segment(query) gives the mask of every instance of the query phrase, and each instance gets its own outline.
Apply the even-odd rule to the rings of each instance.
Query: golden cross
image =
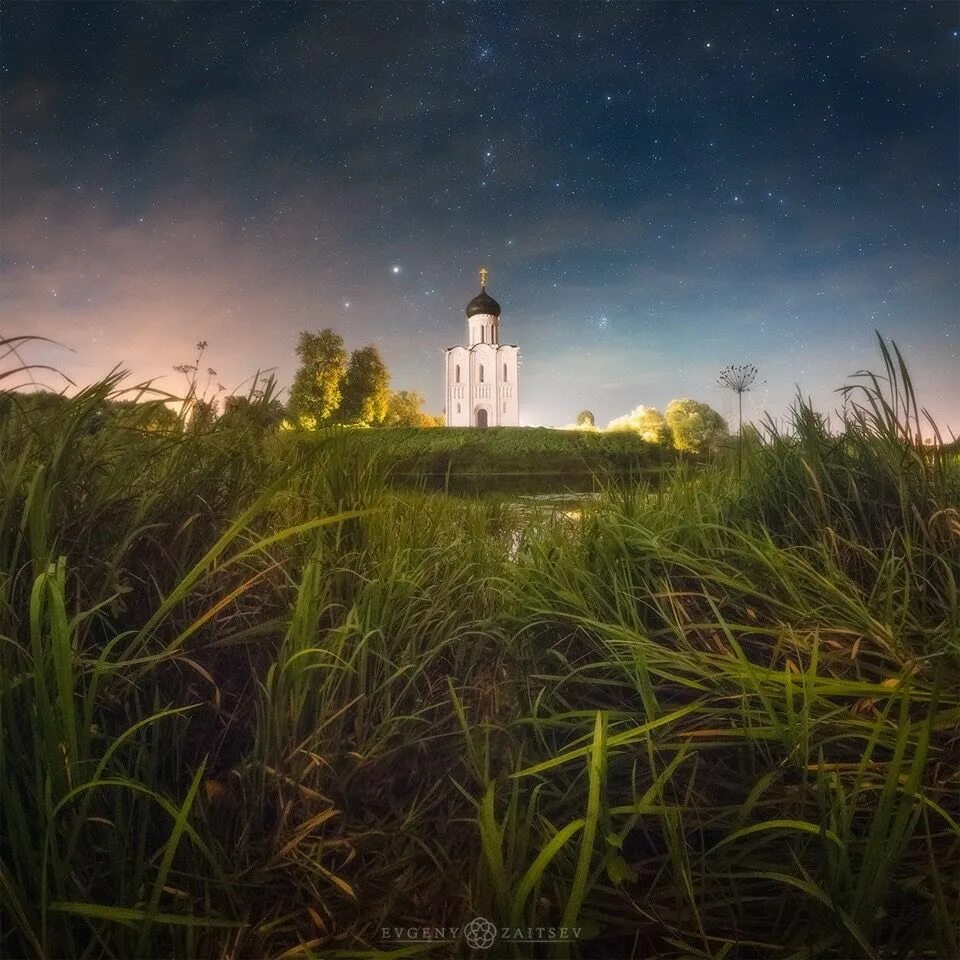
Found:
[[[481,267],[479,272],[480,274],[481,286],[485,288],[486,281],[489,273],[488,269],[485,267]]]

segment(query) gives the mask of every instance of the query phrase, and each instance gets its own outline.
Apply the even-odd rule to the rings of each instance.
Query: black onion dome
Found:
[[[500,304],[487,293],[484,286],[479,294],[472,299],[467,305],[466,310],[466,316],[469,318],[478,314],[484,314],[493,315],[499,317],[501,313],[501,309]]]

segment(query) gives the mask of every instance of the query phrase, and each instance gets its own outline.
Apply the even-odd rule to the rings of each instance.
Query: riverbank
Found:
[[[911,405],[880,395],[851,413],[846,437],[831,436],[810,409],[798,409],[788,432],[748,446],[742,480],[720,462],[658,489],[622,482],[566,508],[393,489],[389,472],[420,435],[295,438],[230,425],[158,435],[136,407],[99,417],[111,386],[97,386],[32,422],[0,419],[0,954],[21,957],[446,957],[467,955],[463,929],[477,916],[501,930],[568,930],[550,955],[573,958],[956,956],[955,930],[960,626],[960,463],[925,446],[897,416]],[[539,947],[500,942],[491,957],[538,956]],[[489,430],[470,456],[521,441]],[[439,931],[434,942],[404,945],[405,930]],[[438,429],[428,443],[467,446]]]
[[[591,475],[624,475],[653,471],[675,464],[677,459],[674,450],[643,441],[636,433],[559,430],[540,427],[484,428],[408,428],[340,430],[317,442],[348,445],[359,456],[377,457],[391,472],[404,475],[447,476],[520,475],[580,478]]]

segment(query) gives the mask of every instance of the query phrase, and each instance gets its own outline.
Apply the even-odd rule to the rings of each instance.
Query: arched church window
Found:
[[[479,367],[479,382],[483,383],[484,381],[484,368],[482,364]]]
[[[456,409],[458,414],[461,412],[461,406],[458,402]]]
[[[507,368],[507,364],[505,362],[503,365],[503,380],[506,382],[508,378]]]
[[[455,382],[460,384],[461,379],[460,366],[458,363],[455,367]]]
[[[485,342],[485,327],[481,325],[481,343]]]

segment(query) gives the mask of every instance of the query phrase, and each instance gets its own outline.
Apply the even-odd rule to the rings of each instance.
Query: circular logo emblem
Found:
[[[486,950],[492,947],[497,935],[497,928],[494,923],[483,917],[476,917],[463,927],[463,935],[467,945],[473,949]]]

